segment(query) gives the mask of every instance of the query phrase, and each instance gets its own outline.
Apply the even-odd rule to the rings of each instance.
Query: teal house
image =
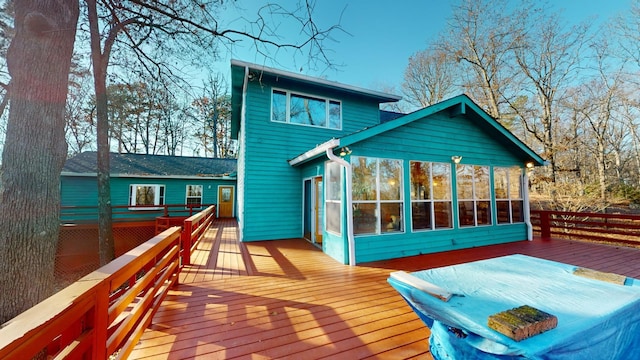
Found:
[[[158,216],[164,215],[165,206],[171,206],[171,211],[186,210],[184,205],[189,203],[196,211],[207,205],[216,205],[218,217],[234,217],[236,209],[235,205],[236,173],[237,164],[235,159],[221,159],[155,155],[110,153],[111,198],[114,221],[136,221],[153,220]],[[61,222],[91,222],[97,220],[96,206],[98,194],[97,189],[97,152],[84,152],[67,160],[61,174]],[[183,216],[189,211],[183,211]]]
[[[532,235],[528,209],[527,168],[544,165],[543,159],[487,114],[465,94],[408,114],[381,112],[380,104],[399,101],[401,97],[232,59],[232,137],[238,141],[237,183],[237,218],[242,242],[303,237],[322,247],[323,251],[341,263],[353,265],[364,262],[530,239]]]

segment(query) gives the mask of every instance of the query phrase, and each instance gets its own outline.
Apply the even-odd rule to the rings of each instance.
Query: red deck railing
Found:
[[[202,236],[209,225],[212,222],[216,215],[215,206],[209,206],[207,209],[184,220],[184,225],[182,233],[182,240],[183,248],[190,251],[183,251],[182,264],[186,265],[190,264],[191,254],[197,244],[197,242]]]
[[[167,204],[163,205],[157,205],[148,206],[138,205],[134,206],[126,205],[116,205],[112,206],[112,216],[115,221],[131,221],[152,220],[157,217],[181,217],[185,218],[193,215],[211,205],[203,204]],[[60,218],[62,223],[93,223],[97,222],[98,216],[98,210],[97,206],[61,206]]]
[[[184,231],[179,227],[170,228],[71,285],[9,321],[0,327],[0,359],[29,359],[43,352],[48,356],[58,359],[107,359],[125,359],[134,347],[171,287],[177,282],[182,260],[190,258],[192,244],[196,244],[215,215],[215,206],[211,206],[200,213],[185,220]]]
[[[551,211],[535,211],[531,210],[531,218],[534,229],[542,238],[562,238],[605,242],[636,246],[640,245],[640,215],[595,213]]]

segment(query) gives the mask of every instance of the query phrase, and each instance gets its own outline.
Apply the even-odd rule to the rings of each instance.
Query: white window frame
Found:
[[[357,237],[362,236],[396,234],[406,233],[405,227],[406,217],[404,209],[405,209],[405,201],[404,190],[405,186],[404,181],[404,171],[405,163],[402,159],[373,157],[369,156],[353,156],[351,159],[351,165],[353,166],[355,160],[359,158],[364,158],[371,159],[376,161],[376,174],[375,185],[376,199],[372,200],[360,200],[352,199],[352,204],[374,204],[375,206],[376,223],[375,232],[353,234]],[[400,185],[399,194],[400,199],[384,200],[381,199],[381,186],[380,163],[383,160],[398,161],[400,165],[399,179],[398,180]],[[400,216],[399,223],[400,229],[395,231],[385,232],[381,225],[382,207],[383,204],[400,204]],[[353,171],[351,180],[353,185]]]
[[[325,129],[332,130],[342,130],[342,101],[337,99],[329,98],[301,92],[295,92],[279,88],[272,88],[271,95],[270,118],[271,122],[278,123],[284,123],[294,125]],[[292,123],[290,115],[291,97],[293,95],[297,95],[302,97],[306,97],[321,101],[325,101],[325,126],[322,126],[306,124]],[[285,121],[277,121],[273,119],[273,100],[275,91],[276,92],[284,93],[286,97],[285,105],[286,109]],[[330,116],[330,107],[331,103],[335,103],[339,105],[340,109],[339,124],[338,128],[331,127]]]
[[[448,163],[414,160],[409,161],[409,185],[412,186],[411,170],[414,163],[429,164],[429,188],[430,199],[416,199],[410,198],[411,208],[411,220],[412,232],[418,232],[438,230],[449,230],[454,228],[453,210],[454,202],[453,203],[452,189],[453,185],[452,178],[452,169],[451,164]],[[433,180],[433,164],[444,165],[448,167],[448,181],[449,185],[448,192],[449,198],[444,200],[440,199],[434,199]],[[427,204],[430,208],[430,228],[418,229],[413,229],[413,203],[418,204]],[[436,227],[435,203],[449,203],[450,207],[450,227]]]
[[[507,185],[506,198],[498,198],[496,193],[494,197],[496,202],[496,224],[498,225],[519,224],[524,222],[524,214],[522,220],[518,219],[514,220],[513,215],[513,202],[521,202],[521,214],[524,210],[524,205],[522,177],[522,168],[515,166],[517,167],[494,167],[493,171],[494,175],[494,190],[497,179],[496,172],[504,171],[506,173]],[[508,203],[508,210],[509,222],[499,222],[498,203]],[[510,172],[515,170],[518,170],[519,174],[517,184],[514,184],[518,187],[519,193],[519,198],[512,197],[512,193],[511,189],[512,185],[512,178]]]
[[[130,184],[129,195],[129,210],[155,210],[162,209],[165,204],[166,188],[164,184]],[[136,197],[137,187],[154,187],[154,205],[140,205],[136,204],[137,195]]]
[[[472,198],[460,198],[459,191],[456,195],[457,200],[456,203],[458,211],[458,227],[463,228],[491,226],[493,225],[493,217],[495,213],[495,209],[493,209],[492,188],[491,183],[492,185],[491,166],[486,165],[462,164],[458,164],[455,166],[456,172],[456,188],[458,188],[459,181],[458,176],[458,167],[465,166],[472,167]],[[489,178],[487,179],[489,190],[488,198],[479,198],[477,187],[478,182],[476,176],[475,167],[487,168]],[[460,202],[473,202],[473,225],[462,225],[460,213]],[[489,215],[489,223],[485,224],[478,224],[478,208],[480,202],[488,202],[490,214]]]
[[[343,172],[341,164],[331,161],[325,162],[325,174],[324,179],[325,189],[324,193],[325,199],[325,230],[329,233],[340,235],[342,234],[342,192]],[[331,205],[335,206],[337,205],[339,209],[338,219],[339,225],[337,233],[334,229],[329,229],[327,218],[329,215],[329,206]],[[335,183],[331,180],[329,168],[331,167],[336,167],[338,172],[338,184],[337,189],[329,189]],[[336,195],[332,200],[331,195]]]
[[[185,186],[185,205],[187,205],[189,205],[188,200],[191,198],[199,198],[200,200],[200,206],[195,206],[190,209],[201,209],[202,209],[204,193],[204,186],[199,184],[189,184]],[[189,187],[199,187],[200,189],[200,195],[198,196],[189,195]],[[187,206],[185,208],[189,209],[189,207]]]

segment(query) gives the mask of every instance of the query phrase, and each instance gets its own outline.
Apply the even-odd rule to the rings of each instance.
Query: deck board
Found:
[[[130,357],[134,359],[301,359],[332,359],[338,357],[352,359],[431,359],[428,343],[429,331],[397,293],[385,282],[390,272],[398,270],[413,271],[518,253],[638,278],[640,274],[640,250],[563,240],[537,240],[389,260],[349,267],[338,263],[307,242],[299,239],[243,243],[237,241],[237,225],[234,220],[225,219],[214,222],[192,254],[192,264],[185,267],[180,276],[180,283],[167,297]]]

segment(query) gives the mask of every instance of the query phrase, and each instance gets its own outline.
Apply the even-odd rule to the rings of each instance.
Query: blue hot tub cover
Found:
[[[620,285],[574,275],[575,266],[522,255],[512,255],[497,258],[415,272],[412,275],[454,294],[449,301],[443,301],[410,285],[390,277],[388,281],[403,297],[431,330],[430,343],[432,354],[438,359],[637,359],[640,353],[640,281],[628,277],[624,285]],[[528,305],[557,316],[559,324],[556,328],[530,338],[517,342],[487,327],[487,320],[490,315],[523,305]]]

